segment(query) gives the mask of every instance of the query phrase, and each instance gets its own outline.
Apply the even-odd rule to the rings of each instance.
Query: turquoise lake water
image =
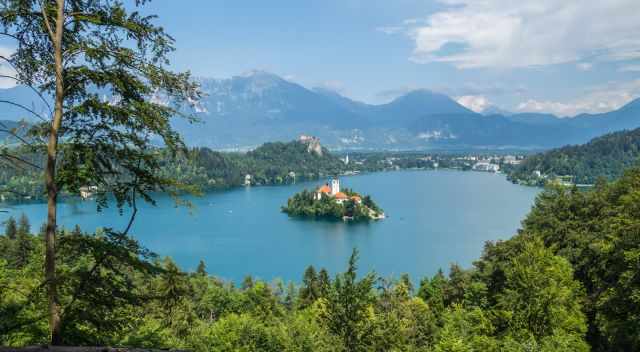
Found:
[[[209,273],[238,282],[248,274],[267,280],[278,279],[299,281],[306,266],[326,267],[332,274],[343,271],[353,248],[357,247],[361,253],[360,272],[372,270],[385,277],[409,273],[414,282],[426,275],[432,275],[440,268],[446,269],[454,262],[468,268],[480,255],[485,241],[509,238],[514,234],[531,207],[539,189],[514,185],[505,180],[504,175],[476,172],[440,171],[397,171],[341,178],[342,185],[372,196],[389,217],[385,220],[363,224],[292,219],[280,212],[280,207],[295,193],[305,188],[313,188],[322,181],[283,186],[243,188],[208,194],[202,197],[190,199],[195,206],[192,210],[175,207],[172,198],[159,197],[157,206],[140,205],[137,219],[130,233],[157,254],[172,256],[184,270],[193,270],[201,258],[205,260]],[[129,219],[127,210],[122,217],[113,207],[97,213],[93,201],[60,204],[60,224],[68,228],[78,224],[87,232],[103,226],[123,228]],[[28,204],[5,208],[10,213],[0,213],[0,220],[26,213],[35,229],[46,215],[45,204]]]

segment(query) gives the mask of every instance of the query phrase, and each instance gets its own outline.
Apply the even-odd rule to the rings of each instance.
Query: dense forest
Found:
[[[162,171],[169,174],[177,175],[179,181],[191,184],[199,184],[203,190],[215,188],[226,188],[245,184],[246,175],[250,175],[250,184],[255,185],[264,185],[289,183],[299,180],[306,180],[340,174],[346,170],[344,162],[323,148],[321,152],[310,151],[308,144],[300,141],[293,141],[288,143],[280,142],[267,143],[247,153],[234,153],[213,151],[207,148],[193,148],[180,158],[172,159],[167,158]]]
[[[407,169],[433,169],[437,167],[464,170],[471,170],[471,164],[458,154],[433,154],[410,152],[356,152],[340,155],[321,147],[321,153],[310,151],[307,143],[292,141],[266,143],[253,150],[246,152],[233,152],[215,151],[208,148],[186,148],[179,153],[160,148],[153,149],[160,159],[157,174],[161,177],[173,179],[177,185],[190,185],[202,192],[241,186],[247,182],[253,186],[287,184],[298,181],[313,180],[337,175]],[[10,201],[43,200],[45,196],[42,171],[43,160],[41,152],[25,146],[7,148],[6,153],[38,166],[34,168],[20,164],[14,160],[0,160],[0,172],[0,200]],[[350,161],[347,165],[343,160],[347,155]],[[63,196],[78,196],[67,192]]]
[[[251,151],[243,153],[213,151],[207,148],[185,149],[182,153],[174,154],[165,149],[156,149],[161,158],[158,173],[160,177],[172,178],[179,184],[195,186],[201,191],[207,191],[245,185],[264,185],[283,184],[341,174],[347,169],[343,161],[323,148],[321,153],[309,151],[306,143],[293,141],[288,143],[280,142],[267,143]],[[45,192],[40,168],[35,169],[10,167],[3,167],[0,171],[0,193],[6,201],[30,199],[36,200],[43,199]],[[11,154],[39,165],[43,164],[42,158],[37,158],[39,154],[26,147],[11,148]]]
[[[508,177],[515,182],[534,184],[544,184],[548,179],[552,180],[559,176],[566,176],[578,184],[594,184],[598,178],[603,177],[610,180],[620,177],[627,168],[637,165],[640,154],[640,129],[612,133],[596,138],[583,145],[567,146],[527,157],[520,165],[508,170]],[[533,174],[538,170],[545,178]]]
[[[59,231],[59,254],[62,339],[67,344],[185,348],[200,351],[626,351],[640,350],[640,235],[640,170],[635,168],[613,183],[600,182],[590,192],[558,187],[545,190],[537,199],[521,230],[510,240],[487,243],[482,255],[469,270],[453,265],[446,276],[442,271],[414,282],[405,275],[392,280],[357,271],[357,251],[352,256],[344,273],[333,275],[322,269],[306,268],[299,283],[265,282],[248,277],[239,285],[219,280],[201,263],[195,272],[182,272],[170,258],[159,258],[145,250],[134,239],[109,230],[91,235],[77,229]],[[41,276],[44,245],[42,234],[31,230],[27,218],[7,221],[0,243],[0,345],[17,346],[48,342],[46,303]]]

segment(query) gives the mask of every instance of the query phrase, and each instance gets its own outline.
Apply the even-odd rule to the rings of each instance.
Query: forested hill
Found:
[[[600,177],[604,177],[610,180],[620,177],[626,169],[637,164],[640,156],[640,129],[611,133],[594,139],[583,145],[567,146],[527,157],[521,164],[509,172],[509,177],[516,181],[525,182],[536,182],[535,170],[539,172],[548,179],[558,176],[570,176],[574,183],[581,184],[592,184]]]
[[[246,185],[262,185],[283,184],[341,174],[347,169],[344,162],[320,145],[319,139],[311,138],[305,141],[277,142],[267,143],[247,153],[214,151],[208,148],[198,148],[190,149],[184,154],[176,157],[169,154],[167,150],[159,150],[162,155],[161,176],[175,178],[180,183],[197,187],[203,191]],[[13,167],[0,168],[0,197],[10,201],[25,199],[41,199],[44,195],[40,173],[37,169],[27,171]],[[12,148],[11,153],[38,164],[42,163],[41,158],[36,158],[25,148]]]
[[[177,176],[187,182],[200,184],[208,188],[216,188],[243,185],[247,181],[254,185],[290,183],[296,180],[310,179],[343,173],[346,167],[342,160],[332,154],[320,145],[317,139],[309,141],[275,142],[267,143],[247,153],[231,153],[214,151],[208,148],[196,148],[190,151],[188,157],[167,164],[165,170],[173,173],[177,167]],[[249,180],[246,175],[251,175]]]

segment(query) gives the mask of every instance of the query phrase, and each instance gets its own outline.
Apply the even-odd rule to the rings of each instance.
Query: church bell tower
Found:
[[[337,178],[333,178],[331,182],[331,195],[334,196],[339,192],[340,192],[340,186],[339,179]]]

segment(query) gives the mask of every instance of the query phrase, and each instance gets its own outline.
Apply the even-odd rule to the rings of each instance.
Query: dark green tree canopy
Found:
[[[175,152],[183,147],[182,138],[171,128],[171,118],[185,115],[183,107],[199,98],[197,87],[190,79],[189,73],[173,73],[168,68],[167,55],[174,50],[174,41],[161,27],[154,24],[155,16],[145,16],[137,11],[132,12],[120,1],[70,0],[64,2],[64,32],[62,39],[63,116],[60,131],[60,148],[56,179],[58,187],[76,194],[82,186],[95,186],[102,200],[109,192],[116,197],[119,206],[132,201],[134,193],[150,201],[149,191],[175,186],[171,179],[158,176],[159,165],[153,145],[162,145]],[[55,1],[7,0],[0,4],[0,25],[5,33],[15,39],[16,51],[7,60],[15,69],[17,82],[34,88],[44,97],[56,95],[55,61],[52,40],[56,16]],[[35,127],[34,136],[45,137],[49,132],[49,118],[34,111],[33,115],[46,122]],[[137,0],[135,6],[146,4],[145,0]]]

